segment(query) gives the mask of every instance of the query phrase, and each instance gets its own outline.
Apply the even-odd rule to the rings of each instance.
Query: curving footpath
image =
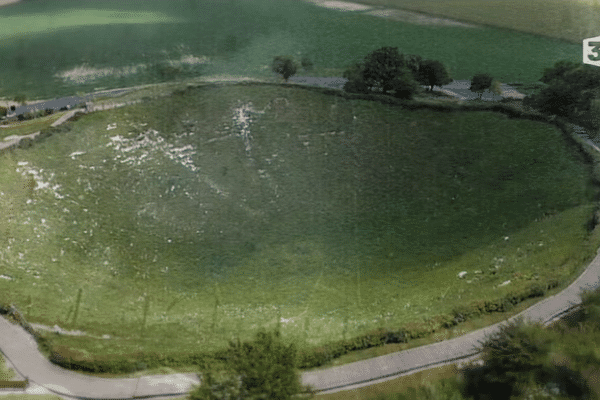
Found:
[[[377,383],[418,372],[430,368],[472,360],[479,358],[479,343],[485,341],[487,337],[499,331],[501,327],[520,318],[533,323],[540,322],[546,327],[572,311],[581,304],[581,294],[585,291],[593,291],[600,286],[600,254],[598,254],[584,271],[574,282],[561,292],[543,300],[505,321],[471,332],[459,337],[424,346],[324,370],[304,373],[302,377],[303,384],[313,385],[320,393],[331,393],[343,390],[348,390]]]

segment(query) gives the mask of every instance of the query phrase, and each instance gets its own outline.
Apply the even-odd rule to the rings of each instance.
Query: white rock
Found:
[[[468,271],[463,271],[459,273],[458,276],[458,277],[462,279],[463,278],[466,276],[467,272]]]
[[[500,287],[510,284],[511,282],[512,281],[508,280],[504,282],[497,287]]]

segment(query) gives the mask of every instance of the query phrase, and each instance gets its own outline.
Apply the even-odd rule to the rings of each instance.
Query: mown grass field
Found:
[[[303,1],[256,0],[204,1],[174,0],[167,2],[157,0],[137,1],[42,1],[24,2],[0,9],[0,58],[3,62],[0,72],[0,96],[11,98],[21,93],[30,98],[46,98],[91,91],[97,88],[112,88],[216,74],[263,77],[271,77],[270,66],[274,56],[288,54],[300,59],[306,55],[315,65],[311,71],[298,71],[299,75],[340,76],[347,67],[375,49],[384,46],[398,46],[402,52],[439,60],[445,63],[455,79],[469,79],[476,73],[487,72],[503,82],[536,82],[545,68],[562,59],[579,61],[581,52],[580,45],[493,28],[465,28],[403,23],[357,13],[328,10]]]
[[[283,336],[305,348],[384,327],[393,327],[452,312],[452,308],[477,300],[493,299],[536,282],[570,279],[595,252],[599,241],[586,230],[594,208],[589,168],[555,128],[541,123],[509,119],[496,113],[412,111],[363,100],[347,100],[306,90],[272,86],[204,86],[166,99],[86,116],[73,123],[72,131],[50,136],[27,150],[16,150],[1,157],[0,200],[2,206],[0,272],[10,279],[0,279],[0,302],[14,302],[31,321],[87,331],[91,336],[53,338],[56,344],[73,348],[90,357],[118,357],[149,351],[178,355],[182,349],[212,350],[224,347],[232,337],[250,338],[259,328],[281,325]],[[457,277],[459,271],[469,271],[465,280]]]
[[[357,0],[358,3],[404,9],[432,14],[447,17],[461,21],[488,25],[503,28],[549,37],[580,44],[584,38],[597,36],[600,31],[600,23],[597,16],[600,11],[600,4],[593,0],[566,1],[560,0],[533,0],[525,2],[514,0],[422,0]],[[495,48],[499,43],[492,44]]]

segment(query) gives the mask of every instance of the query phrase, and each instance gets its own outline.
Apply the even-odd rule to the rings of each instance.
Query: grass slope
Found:
[[[124,357],[150,351],[177,356],[183,349],[205,351],[221,348],[235,335],[248,339],[257,329],[281,323],[284,336],[302,346],[315,346],[380,327],[394,327],[447,313],[470,301],[491,299],[526,288],[533,282],[570,278],[595,251],[596,241],[589,242],[586,225],[594,209],[588,168],[566,144],[559,131],[542,123],[514,120],[492,113],[412,111],[362,100],[346,100],[297,88],[242,86],[205,86],[159,101],[88,115],[73,123],[72,130],[46,139],[27,150],[19,149],[0,157],[1,228],[0,272],[13,280],[0,279],[0,302],[15,302],[31,321],[80,329],[92,336],[54,338],[55,345],[78,349],[80,357]],[[461,270],[470,272],[464,281],[456,277]],[[77,304],[78,288],[82,289],[82,301]],[[509,279],[509,286],[494,288]],[[111,340],[96,340],[106,334]]]
[[[538,398],[579,398],[570,387],[572,393],[566,393],[568,376],[564,371],[572,371],[572,376],[580,376],[590,390],[590,399],[600,399],[600,385],[597,352],[593,352],[598,339],[598,319],[597,306],[599,297],[597,291],[592,293],[589,301],[584,300],[582,309],[571,314],[543,329],[539,327],[522,327],[526,339],[525,343],[531,343],[544,351],[534,351],[535,357],[532,361],[537,362],[549,369],[560,367],[562,371],[549,380],[534,379],[522,386],[523,395],[510,398],[516,400]],[[462,394],[465,381],[464,371],[455,364],[435,368],[361,388],[329,394],[318,394],[315,398],[323,400],[332,400],[352,398],[359,400],[375,399],[380,400],[425,399],[436,398],[469,399],[474,397]],[[544,348],[543,343],[550,343],[549,347]],[[539,367],[533,370],[541,371]]]
[[[384,46],[397,46],[406,53],[444,61],[454,79],[469,79],[478,72],[485,71],[505,82],[536,82],[545,68],[561,59],[580,60],[580,45],[491,28],[467,28],[418,25],[393,21],[357,13],[344,13],[319,7],[303,1],[252,0],[210,1],[175,0],[167,2],[155,0],[139,1],[43,1],[23,2],[0,10],[0,58],[4,61],[0,73],[0,95],[12,98],[17,94],[45,98],[91,91],[97,87],[111,88],[188,78],[200,74],[220,74],[263,77],[271,76],[270,65],[274,56],[288,54],[301,58],[306,55],[315,63],[312,71],[299,71],[301,75],[340,76],[347,67],[375,49]]]

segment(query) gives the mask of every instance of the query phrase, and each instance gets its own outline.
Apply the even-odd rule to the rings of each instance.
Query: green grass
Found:
[[[600,4],[594,0],[571,1],[551,0],[532,0],[525,3],[517,0],[504,0],[500,1],[486,0],[426,0],[422,1],[410,0],[357,0],[358,3],[417,11],[464,21],[525,32],[531,34],[540,35],[580,44],[584,38],[597,36],[600,29],[600,24],[595,17],[600,10]]]
[[[54,114],[30,120],[15,122],[5,125],[0,126],[0,140],[13,135],[21,136],[26,135],[40,131],[43,129],[48,128],[57,120],[67,112],[56,112]]]
[[[250,338],[260,327],[274,327],[280,315],[283,335],[303,348],[357,335],[378,327],[399,327],[451,312],[454,307],[526,289],[531,283],[570,279],[594,253],[600,241],[585,230],[594,208],[589,168],[555,128],[541,123],[509,119],[496,113],[412,111],[362,100],[347,100],[297,88],[240,86],[204,86],[170,98],[82,117],[72,124],[72,130],[45,139],[28,150],[16,150],[0,157],[0,205],[4,211],[0,220],[0,267],[14,281],[0,280],[0,302],[15,302],[31,321],[84,330],[95,336],[110,335],[112,340],[62,336],[52,338],[55,345],[76,349],[81,358],[124,357],[151,351],[177,356],[182,348],[206,351],[223,348],[232,337]],[[251,102],[250,150],[232,116]],[[79,287],[83,290],[76,323],[72,324]],[[457,272],[468,271],[467,279],[458,280]],[[493,288],[510,279],[510,286]]]
[[[249,1],[232,0],[227,2],[174,0],[167,2],[155,0],[143,1],[43,1],[25,2],[0,9],[0,57],[4,62],[0,75],[0,96],[12,97],[23,93],[29,98],[45,98],[90,91],[96,88],[113,88],[157,82],[187,79],[200,75],[220,75],[271,77],[270,65],[275,55],[289,54],[299,59],[305,55],[315,63],[312,71],[299,71],[298,75],[339,76],[350,65],[380,46],[396,46],[406,53],[444,61],[454,79],[469,79],[476,73],[485,71],[504,82],[535,82],[542,76],[543,69],[562,59],[580,61],[580,45],[492,28],[481,29],[419,25],[397,22],[358,13],[345,13],[318,7],[302,1],[253,0]],[[236,23],[230,23],[234,14]]]
[[[15,372],[12,368],[8,368],[2,355],[0,355],[0,380],[13,380],[15,376]]]
[[[533,343],[551,342],[550,351],[539,355],[545,365],[557,365],[564,366],[582,376],[591,389],[592,399],[600,399],[600,385],[597,352],[591,351],[598,339],[597,318],[598,291],[591,297],[596,299],[584,306],[583,311],[579,311],[567,316],[544,329],[534,328],[525,328]],[[461,371],[455,364],[445,366],[430,369],[410,375],[401,377],[384,382],[356,389],[329,394],[318,394],[316,398],[322,400],[354,399],[359,400],[376,399],[381,400],[390,399],[400,399],[404,396],[417,399],[431,398],[424,395],[427,387],[435,386],[438,390],[442,385],[450,383],[454,388],[460,388],[464,378]],[[526,386],[528,393],[532,393],[545,385],[532,382]],[[420,395],[416,397],[409,397],[412,390],[421,391]],[[515,399],[528,399],[527,395]],[[462,396],[451,397],[459,399],[466,398]],[[459,389],[455,391],[461,393]]]

